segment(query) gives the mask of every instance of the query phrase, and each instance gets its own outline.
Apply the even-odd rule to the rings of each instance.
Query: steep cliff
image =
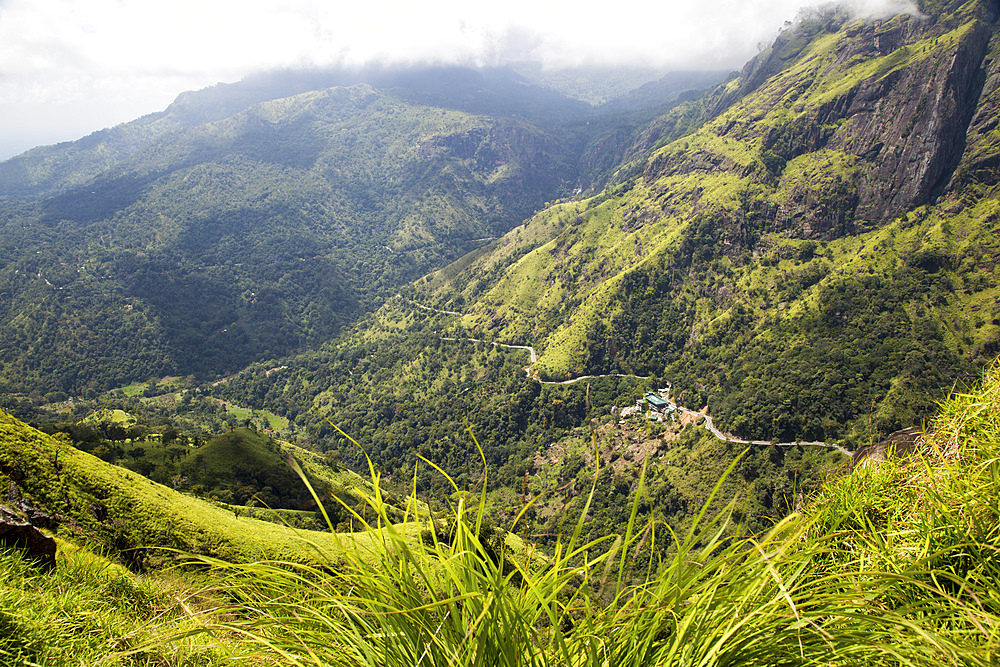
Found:
[[[1000,343],[996,317],[998,244],[996,174],[1000,136],[997,132],[998,76],[997,2],[922,3],[921,12],[865,21],[832,11],[813,15],[786,31],[735,78],[696,103],[677,109],[650,126],[634,150],[635,160],[601,196],[551,207],[467,267],[440,272],[429,283],[426,297],[445,306],[458,296],[468,305],[464,325],[506,342],[531,341],[540,355],[534,371],[556,379],[597,372],[657,373],[683,382],[692,403],[708,402],[729,428],[758,437],[834,437],[863,415],[880,428],[908,426],[930,410],[939,391],[990,357]]]
[[[986,60],[994,30],[988,10],[979,3],[970,3],[938,16],[900,15],[884,21],[857,21],[837,14],[810,18],[786,34],[745,68],[741,77],[716,93],[708,114],[716,116],[701,132],[713,136],[691,141],[695,148],[660,152],[648,164],[643,176],[648,184],[673,175],[703,171],[728,172],[765,189],[758,228],[782,230],[799,237],[831,239],[884,220],[929,202],[943,192],[963,155],[967,127],[974,114],[985,119],[990,114],[982,106],[981,93],[989,64]],[[816,160],[824,163],[814,175]]]

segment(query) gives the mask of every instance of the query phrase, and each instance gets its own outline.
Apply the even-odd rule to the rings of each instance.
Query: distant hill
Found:
[[[136,155],[141,162],[149,162],[151,155],[146,149],[154,147],[155,155],[163,157],[164,147],[175,141],[198,142],[205,136],[184,136],[187,130],[231,118],[257,105],[328,89],[367,85],[414,105],[446,109],[496,118],[518,118],[542,127],[594,115],[591,106],[542,87],[535,86],[511,71],[503,69],[475,70],[455,67],[419,68],[392,68],[370,67],[357,69],[309,70],[284,70],[254,75],[237,83],[216,85],[205,89],[181,93],[167,109],[115,127],[99,131],[77,141],[37,148],[0,163],[0,199],[49,196],[91,181]],[[276,119],[283,113],[279,106],[270,112]],[[293,146],[284,151],[288,154],[298,149]]]
[[[0,393],[80,395],[166,374],[194,375],[203,380],[232,372],[257,359],[275,357],[322,343],[409,281],[504,233],[550,201],[599,179],[638,130],[637,121],[622,118],[610,136],[598,110],[504,71],[451,69],[279,73],[183,95],[167,110],[68,144],[37,149],[0,164],[0,291]],[[601,162],[584,158],[597,138]]]
[[[62,440],[48,437],[0,410],[0,480],[9,495],[50,516],[59,526],[58,533],[120,558],[134,566],[140,566],[148,551],[159,547],[239,561],[275,558],[314,562],[319,550],[335,561],[341,548],[355,541],[349,533],[333,538],[330,534],[303,530],[293,531],[274,523],[242,517],[230,510],[178,492],[76,449]],[[358,488],[366,488],[364,481],[354,475]],[[362,544],[371,536],[360,536]]]
[[[722,72],[664,72],[649,68],[579,69],[548,70],[532,62],[510,67],[472,69],[459,67],[381,67],[279,70],[252,75],[236,83],[222,83],[200,90],[181,93],[164,111],[94,133],[78,141],[39,147],[0,163],[0,199],[49,196],[84,183],[151,145],[171,142],[178,132],[232,117],[256,105],[316,91],[366,84],[413,104],[499,118],[514,118],[551,130],[603,117],[610,110],[639,110],[673,104],[682,93],[710,88],[723,78]]]
[[[572,187],[573,171],[564,142],[524,123],[414,105],[365,85],[315,92],[261,104],[227,119],[176,131],[142,147],[82,184],[36,202],[10,203],[1,211],[0,245],[6,250],[0,277],[6,296],[0,305],[6,390],[81,393],[89,386],[103,388],[172,371],[206,377],[235,370],[254,359],[284,353],[324,340],[368,308],[371,299],[506,230],[555,193]],[[76,146],[63,151],[60,158],[75,161]],[[96,369],[84,382],[82,369]]]
[[[315,509],[315,503],[306,487],[287,461],[287,455],[278,443],[247,428],[241,427],[213,439],[207,443],[190,451],[179,463],[180,472],[187,477],[187,485],[201,487],[202,493],[225,492],[229,500],[243,505],[256,495],[261,495],[261,503],[274,508],[303,509]],[[322,495],[329,493],[329,484],[316,482]]]

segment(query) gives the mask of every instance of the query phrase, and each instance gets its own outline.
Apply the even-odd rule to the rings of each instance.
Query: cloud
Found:
[[[27,132],[34,119],[43,118],[59,139],[81,135],[81,122],[96,122],[93,130],[163,108],[180,92],[224,81],[235,81],[254,71],[301,66],[327,66],[336,64],[437,62],[495,64],[510,60],[536,59],[551,67],[585,64],[634,64],[657,67],[714,69],[737,68],[756,51],[756,45],[774,38],[780,25],[798,14],[804,0],[703,0],[697,3],[675,0],[618,0],[612,3],[581,0],[511,0],[501,3],[471,3],[466,0],[347,0],[173,0],[164,3],[141,0],[4,0],[0,10],[0,133]],[[858,13],[871,15],[913,6],[902,0],[851,0]],[[69,114],[62,123],[52,117],[56,111]]]
[[[910,0],[846,0],[841,4],[857,16],[867,18],[883,18],[901,13],[920,14],[919,10],[915,2]]]

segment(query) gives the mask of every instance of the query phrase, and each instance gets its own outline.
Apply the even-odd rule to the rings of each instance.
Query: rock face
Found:
[[[54,539],[43,534],[26,520],[22,519],[9,507],[0,504],[0,546],[22,550],[28,558],[38,563],[41,568],[47,571],[55,568],[56,543]]]
[[[644,174],[646,182],[686,174],[727,174],[759,184],[766,196],[757,198],[757,231],[777,230],[793,237],[829,240],[863,230],[935,200],[962,176],[995,183],[1000,139],[997,135],[998,46],[990,44],[995,31],[996,2],[953,2],[935,14],[901,14],[885,20],[859,21],[826,12],[781,35],[772,47],[749,63],[738,80],[719,89],[708,104],[717,141],[653,159]]]
[[[955,46],[932,57],[918,59],[908,66],[891,72],[880,79],[873,77],[861,83],[852,94],[841,99],[845,110],[819,122],[841,125],[828,144],[829,148],[862,158],[857,181],[858,202],[854,217],[873,221],[885,219],[927,202],[942,190],[945,181],[960,159],[967,125],[978,96],[978,74],[987,49],[990,30],[978,22],[956,39]],[[904,52],[902,56],[885,56],[887,67],[892,58],[901,58],[927,46],[918,45],[927,39],[916,18],[910,18],[888,34],[890,43],[904,40],[911,43],[894,50],[893,54]],[[877,33],[861,41],[871,41],[876,48],[884,36]]]
[[[975,183],[990,187],[1000,182],[1000,128],[997,123],[1000,118],[1000,60],[993,51],[984,61],[983,81],[976,105],[964,139],[965,153],[948,186],[948,190],[959,191]]]
[[[11,482],[6,498],[6,503],[15,511],[25,518],[32,526],[50,529],[54,529],[59,525],[60,520],[44,512],[33,505],[23,497],[19,488],[15,482]]]
[[[905,458],[915,451],[917,443],[924,434],[923,428],[917,427],[911,427],[894,432],[879,442],[871,445],[859,448],[852,456],[852,468],[870,465],[878,465],[881,461],[893,457]]]

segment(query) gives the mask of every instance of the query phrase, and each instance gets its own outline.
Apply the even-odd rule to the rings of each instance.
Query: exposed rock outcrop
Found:
[[[855,217],[873,221],[882,220],[929,201],[940,192],[961,158],[967,126],[978,97],[977,75],[987,50],[990,32],[984,24],[977,22],[959,38],[953,49],[943,49],[931,56],[916,59],[909,65],[879,79],[871,78],[861,84],[842,117],[844,122],[829,143],[829,147],[861,158]],[[926,48],[915,45],[905,45],[893,52]]]
[[[839,167],[842,177],[833,202],[828,189],[799,190],[786,203],[780,222],[805,237],[835,237],[851,231],[850,220],[878,222],[928,202],[941,193],[962,156],[966,131],[979,97],[980,71],[988,48],[991,31],[985,23],[976,20],[958,35],[940,36],[941,27],[919,17],[897,17],[884,24],[878,22],[846,27],[831,68],[848,68],[852,63],[869,62],[874,68],[871,74],[788,125],[774,129],[763,138],[763,147],[788,160],[823,149],[855,158]],[[827,210],[815,216],[813,204],[821,201]],[[807,225],[791,221],[811,215],[816,218]]]
[[[28,558],[36,562],[44,570],[50,570],[55,568],[56,543],[54,539],[45,535],[26,520],[22,518],[11,508],[5,505],[0,505],[0,546],[22,550]]]
[[[1000,132],[996,132],[1000,76],[990,46],[995,26],[988,22],[989,10],[970,2],[948,16],[900,15],[885,20],[849,21],[842,15],[814,18],[783,34],[769,50],[747,65],[739,79],[714,93],[712,128],[719,141],[698,143],[681,151],[665,151],[650,160],[643,175],[646,183],[691,174],[729,174],[772,190],[773,207],[761,206],[754,222],[758,230],[773,229],[800,238],[832,239],[871,227],[934,200],[944,192],[956,173],[994,183],[1000,156]],[[719,212],[722,218],[735,219],[731,211]],[[966,145],[985,150],[966,151]]]
[[[915,451],[918,441],[924,434],[924,430],[919,427],[910,427],[892,433],[884,439],[876,443],[861,447],[852,455],[852,467],[875,465],[884,460],[894,457],[905,458]]]
[[[55,529],[61,521],[33,505],[26,499],[22,495],[16,483],[11,482],[5,501],[12,508],[26,518],[29,523],[36,527],[50,529]]]

